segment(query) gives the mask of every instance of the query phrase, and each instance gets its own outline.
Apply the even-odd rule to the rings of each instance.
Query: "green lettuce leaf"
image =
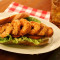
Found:
[[[34,21],[40,23],[41,23],[41,21],[33,17],[26,17],[28,18],[24,18],[27,19],[29,21]]]
[[[18,38],[12,38],[12,36],[10,35],[6,36],[8,37],[2,38],[0,36],[0,43],[7,43],[11,41],[11,43],[16,44],[17,44],[24,41],[31,42],[36,45],[40,44],[42,41],[42,39],[37,39],[39,40],[35,39],[28,38],[25,36]]]
[[[6,36],[8,37],[2,38],[0,36],[0,43],[5,43],[10,41],[11,39],[12,41],[12,36],[10,35]]]

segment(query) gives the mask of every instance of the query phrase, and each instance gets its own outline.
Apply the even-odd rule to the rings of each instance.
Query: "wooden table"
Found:
[[[20,4],[21,4],[32,7],[38,9],[40,9],[46,11],[50,11],[51,4],[51,0],[1,0],[3,1],[0,0],[1,1],[0,4],[0,12],[3,12],[8,6],[11,2],[16,2]]]
[[[60,48],[59,48],[54,51],[48,53],[36,55],[29,55],[19,54],[8,52],[1,50],[0,51],[0,60],[58,60],[56,59],[60,60]],[[11,2],[15,2],[28,6],[38,9],[46,11],[50,11],[51,5],[51,0],[1,0],[3,1],[0,0],[0,12],[3,12],[8,6]]]

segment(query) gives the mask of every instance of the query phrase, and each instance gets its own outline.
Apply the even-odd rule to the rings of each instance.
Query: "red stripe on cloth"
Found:
[[[40,16],[40,18],[44,19],[46,17]]]
[[[15,6],[19,6],[19,4],[14,2],[13,5]]]
[[[47,11],[42,11],[42,14],[47,14]]]
[[[32,11],[37,12],[37,9],[32,9]]]
[[[21,10],[23,11],[18,12],[21,13],[26,11]]]
[[[12,8],[12,7],[8,10],[14,11],[15,9],[16,8]]]
[[[29,8],[27,6],[23,6],[24,10],[25,9]]]
[[[11,3],[7,9],[6,8],[5,12],[14,12],[19,13],[26,12],[33,16],[39,17],[40,18],[49,20],[50,16],[50,12],[45,11],[36,9],[22,5],[14,2],[12,3]]]
[[[35,16],[35,13],[37,12],[31,11],[30,15]]]
[[[30,15],[35,16],[35,14],[34,13],[30,13]]]

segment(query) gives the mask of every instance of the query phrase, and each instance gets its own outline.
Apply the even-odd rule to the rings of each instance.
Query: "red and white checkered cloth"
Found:
[[[12,2],[5,11],[6,12],[13,12],[17,13],[26,12],[33,16],[34,16],[47,20],[49,20],[50,16],[50,12],[40,10],[29,7],[23,5],[13,2]]]

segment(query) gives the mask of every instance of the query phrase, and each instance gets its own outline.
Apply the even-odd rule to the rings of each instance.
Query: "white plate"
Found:
[[[53,28],[54,32],[52,39],[52,42],[47,45],[43,47],[36,47],[28,46],[14,45],[6,45],[0,44],[0,49],[1,49],[12,52],[16,53],[27,54],[39,54],[48,52],[53,50],[59,47],[60,47],[60,29],[53,24],[47,21],[36,17],[38,19],[45,24]],[[11,12],[10,14],[8,13],[0,13],[0,17],[1,19],[11,15]]]

